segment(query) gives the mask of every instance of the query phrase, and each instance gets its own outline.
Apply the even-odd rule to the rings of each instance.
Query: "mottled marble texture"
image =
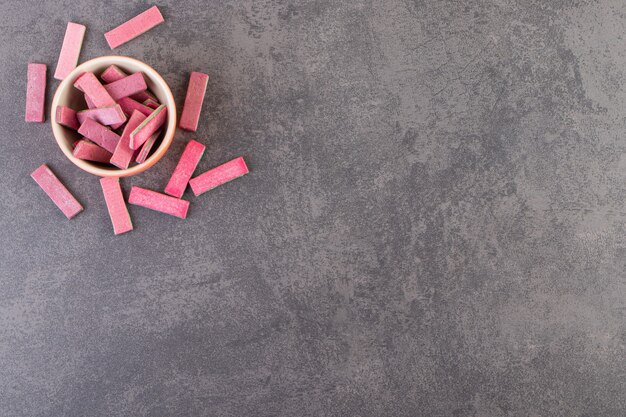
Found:
[[[181,107],[190,70],[210,73],[208,95],[197,133],[179,132],[168,155],[148,172],[122,182],[127,193],[132,185],[163,190],[188,139],[197,139],[208,147],[198,170],[202,171],[243,154],[252,173],[198,198],[184,194],[192,203],[187,221],[130,206],[135,231],[115,238],[97,179],[75,168],[56,147],[48,125],[23,123],[27,62],[43,62],[54,68],[68,19],[88,26],[80,61],[110,53],[102,33],[153,4],[145,1],[0,1],[0,133],[0,416],[27,416],[626,416],[626,71],[626,4],[622,1],[267,0],[158,2],[167,23],[112,52],[142,59],[162,73]],[[86,211],[69,222],[45,197],[28,174],[45,161],[84,204]],[[49,99],[58,84],[50,78]]]

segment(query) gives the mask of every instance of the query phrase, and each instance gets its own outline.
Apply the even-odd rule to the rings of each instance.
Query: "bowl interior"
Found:
[[[81,168],[93,174],[103,176],[126,176],[138,174],[156,163],[163,155],[171,143],[174,134],[176,123],[176,110],[174,100],[171,91],[165,82],[156,71],[146,64],[132,58],[111,56],[96,58],[86,62],[77,67],[59,86],[53,100],[51,111],[52,115],[51,121],[55,137],[62,150],[70,160]],[[74,81],[84,72],[92,72],[98,77],[108,67],[113,64],[129,74],[141,71],[144,75],[148,87],[161,103],[167,105],[168,115],[164,132],[161,136],[160,143],[152,151],[151,156],[142,163],[130,167],[126,169],[120,169],[113,166],[86,161],[76,158],[72,155],[73,143],[82,137],[75,131],[57,124],[54,117],[55,109],[60,105],[66,106],[78,111],[87,108],[83,93],[73,86]]]

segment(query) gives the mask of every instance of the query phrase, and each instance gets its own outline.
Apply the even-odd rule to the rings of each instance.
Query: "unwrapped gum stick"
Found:
[[[91,100],[96,107],[114,106],[116,103],[114,99],[110,95],[94,74],[90,72],[82,74],[74,83],[74,86],[89,96]]]
[[[83,139],[76,142],[72,154],[79,159],[97,162],[105,163],[109,163],[112,156],[112,154],[106,150],[92,142],[88,140]]]
[[[45,64],[31,63],[28,64],[27,81],[26,103],[25,120],[27,122],[43,122],[45,119],[44,114],[44,110],[46,87],[46,76],[47,68]]]
[[[79,129],[80,125],[77,120],[77,116],[76,112],[72,109],[68,107],[64,106],[57,106],[55,114],[55,122],[61,125],[75,130]]]
[[[77,65],[82,45],[86,27],[83,25],[71,22],[68,22],[63,42],[54,76],[55,79],[59,80],[63,80]]]
[[[115,65],[110,65],[101,75],[102,80],[107,83],[112,83],[121,79],[128,76],[125,72]],[[156,101],[156,97],[147,90],[145,91],[141,91],[129,97],[133,99],[142,103],[149,99]]]
[[[100,179],[100,181],[110,218],[112,223],[115,235],[118,235],[133,230],[133,226],[122,192],[119,180],[119,178],[113,177],[105,177]]]
[[[160,128],[164,124],[167,117],[167,108],[165,105],[161,105],[148,116],[141,125],[136,128],[131,134],[130,147],[136,150],[148,140],[150,136]]]
[[[115,129],[115,125],[119,126],[122,123],[126,121],[126,116],[119,105],[103,107],[93,109],[83,110],[76,113],[78,123],[81,124],[88,118],[92,119],[97,122],[103,125],[108,125]]]
[[[150,209],[168,214],[184,219],[186,217],[189,205],[188,201],[173,197],[150,190],[135,186],[133,186],[129,198],[129,203],[132,204],[142,206]]]
[[[165,22],[157,6],[154,6],[115,28],[105,34],[105,37],[111,49],[113,49],[129,41],[151,29],[159,24]]]
[[[148,88],[143,75],[140,71],[111,83],[103,86],[115,101],[121,98],[130,96],[141,91],[144,91]]]
[[[205,146],[194,140],[190,140],[187,145],[169,181],[164,191],[168,194],[178,198],[181,198],[193,173],[197,166],[205,150]]]
[[[139,111],[146,116],[150,116],[154,110],[135,100],[129,97],[124,97],[119,100],[118,103],[122,109],[125,114],[129,117],[135,109]]]
[[[113,153],[121,137],[109,129],[93,120],[88,118],[83,123],[79,128],[78,133],[89,139],[98,145],[110,152]]]
[[[146,116],[136,110],[132,114],[126,125],[119,141],[114,151],[113,156],[109,162],[121,169],[127,169],[134,154],[134,150],[130,148],[130,136],[131,132],[145,120]]]
[[[204,173],[190,180],[189,183],[195,195],[198,196],[205,192],[248,173],[249,171],[242,156],[237,158]]]
[[[43,164],[30,175],[52,200],[68,219],[70,219],[83,210],[82,206],[61,182],[49,168],[46,164]]]
[[[196,72],[192,72],[190,78],[179,126],[182,129],[196,132],[201,111],[209,77],[207,74]]]

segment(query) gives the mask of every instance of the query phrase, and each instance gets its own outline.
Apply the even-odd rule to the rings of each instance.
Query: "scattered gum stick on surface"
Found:
[[[45,64],[31,63],[28,64],[27,79],[26,105],[25,118],[25,122],[45,122],[44,111],[46,87],[46,76],[47,68]]]
[[[119,80],[123,78],[129,76],[125,72],[115,65],[111,65],[101,74],[100,78],[106,83],[111,83]]]
[[[57,106],[55,114],[55,119],[56,123],[69,128],[76,130],[78,130],[80,126],[79,121],[78,123],[76,112],[72,109],[68,107],[64,106]]]
[[[144,91],[148,88],[143,75],[140,71],[111,83],[103,86],[114,100],[115,100],[132,95],[141,91]]]
[[[111,96],[93,73],[87,72],[81,76],[75,81],[74,86],[88,95],[91,100],[96,107],[114,106],[116,102]]]
[[[105,177],[100,179],[101,186],[109,214],[113,227],[115,235],[118,235],[133,230],[133,226],[122,192],[119,180],[117,177]]]
[[[167,108],[165,105],[161,105],[150,114],[144,121],[144,122],[133,131],[130,136],[130,144],[131,148],[136,150],[142,145],[164,124],[167,117]]]
[[[244,175],[249,172],[244,160],[243,157],[239,157],[208,171],[190,180],[189,183],[195,195],[198,196],[218,186]]]
[[[105,163],[109,163],[112,156],[110,152],[90,141],[82,139],[77,142],[72,153],[74,157],[84,160]]]
[[[100,107],[101,108],[90,109],[77,112],[76,115],[79,125],[81,125],[88,118],[92,119],[97,122],[103,125],[119,125],[126,121],[126,116],[119,105],[114,106]]]
[[[132,204],[137,205],[185,219],[188,211],[189,203],[188,201],[173,197],[150,190],[135,186],[133,186],[129,198],[129,203]]]
[[[95,104],[93,102],[89,97],[88,95],[84,94],[84,98],[88,108],[90,109],[94,109],[97,108]]]
[[[68,219],[70,219],[83,210],[82,206],[59,180],[46,164],[43,164],[30,175],[52,200]]]
[[[113,49],[129,41],[151,29],[159,24],[165,22],[157,6],[154,6],[108,32],[104,35],[111,49]]]
[[[153,109],[155,109],[159,107],[160,105],[158,102],[150,98],[147,98],[143,103],[144,105]]]
[[[156,132],[148,139],[137,153],[136,160],[137,163],[143,163],[146,159],[152,148],[157,139],[161,133],[161,130]]]
[[[78,131],[78,133],[110,152],[113,153],[120,139],[120,136],[104,126],[91,119],[87,118],[81,125]]]
[[[130,117],[135,109],[139,111],[146,116],[149,116],[154,110],[133,99],[128,97],[124,97],[119,100],[118,103],[122,109],[125,114]]]
[[[185,100],[179,126],[182,129],[196,132],[201,111],[209,77],[207,74],[196,72],[192,72],[190,78]]]
[[[193,173],[197,166],[205,150],[205,146],[194,140],[190,140],[187,145],[169,181],[165,189],[165,193],[178,198],[181,198]]]
[[[86,27],[83,25],[71,22],[68,22],[63,42],[54,76],[55,79],[59,80],[63,80],[77,65],[82,45]]]
[[[128,168],[134,154],[134,150],[130,148],[130,136],[131,132],[145,120],[147,116],[136,110],[132,114],[127,123],[121,136],[121,138],[114,151],[110,163],[119,168],[124,169]]]

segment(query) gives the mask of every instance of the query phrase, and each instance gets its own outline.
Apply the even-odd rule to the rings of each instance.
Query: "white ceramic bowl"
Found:
[[[124,177],[139,174],[152,166],[165,154],[173,139],[176,128],[176,108],[173,96],[167,84],[155,70],[146,64],[133,58],[118,56],[103,56],[83,63],[73,70],[61,83],[57,89],[52,102],[50,119],[54,136],[61,150],[75,165],[92,174],[103,177]],[[152,151],[152,155],[142,163],[125,169],[119,169],[113,166],[108,167],[100,164],[78,159],[72,155],[72,144],[81,136],[75,131],[60,125],[55,120],[56,106],[63,105],[77,110],[85,108],[83,94],[72,85],[80,74],[87,72],[92,72],[99,76],[106,68],[113,64],[129,74],[140,71],[145,75],[147,85],[161,103],[167,105],[168,115],[164,134],[158,148]]]

